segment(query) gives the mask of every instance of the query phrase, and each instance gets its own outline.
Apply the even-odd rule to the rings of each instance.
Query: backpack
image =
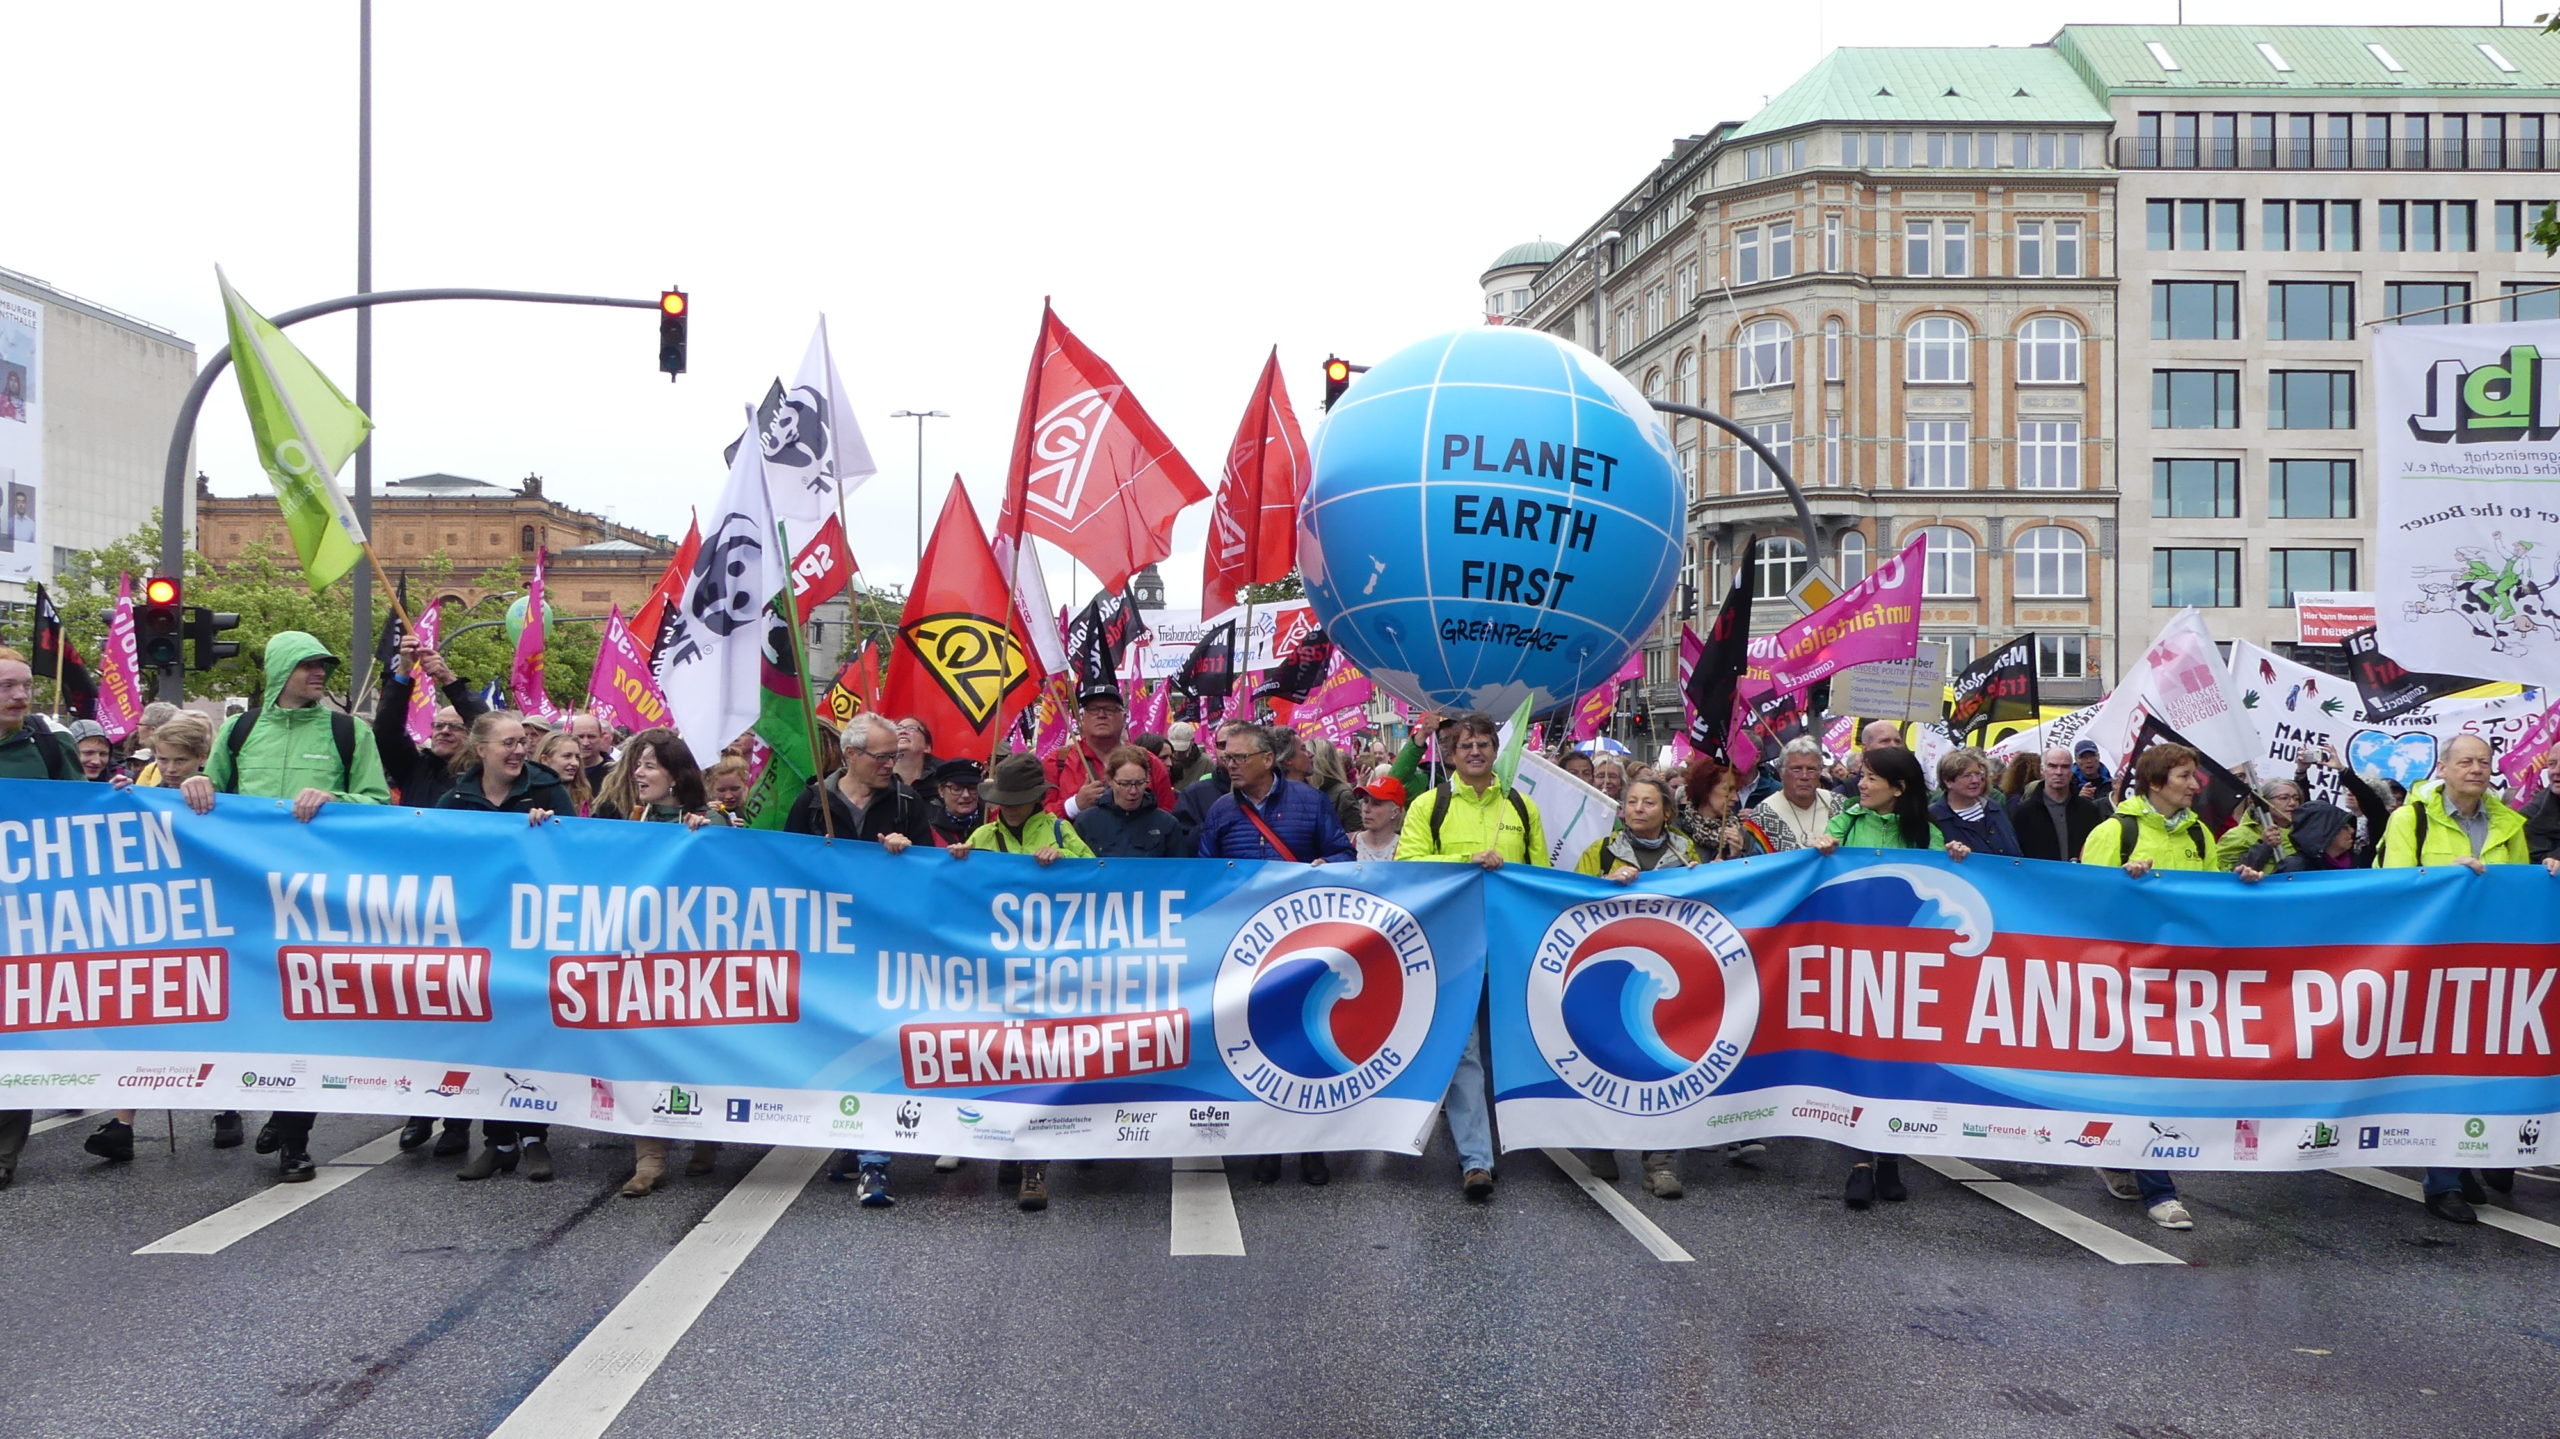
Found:
[[[230,727],[224,744],[231,763],[231,775],[223,787],[223,793],[237,793],[239,756],[251,731],[263,712],[263,701],[254,701]],[[328,712],[332,736],[339,759],[339,781],[342,789],[350,781],[356,743],[353,717],[331,708]]]
[[[57,781],[82,779],[75,762],[65,752],[60,742],[60,736],[31,715],[27,721],[30,741],[36,750],[45,768],[47,779]]]
[[[2130,861],[2135,852],[2139,830],[2138,816],[2118,813],[2115,817],[2121,831],[2121,853],[2124,861]],[[2199,861],[2210,864],[2204,823],[2199,818],[2190,831]]]
[[[1444,779],[1435,786],[1435,797],[1428,824],[1433,848],[1435,852],[1440,848],[1442,826],[1452,801],[1452,787],[1450,782]],[[1519,820],[1523,835],[1525,853],[1532,828],[1525,799],[1514,789],[1506,789],[1504,793]]]

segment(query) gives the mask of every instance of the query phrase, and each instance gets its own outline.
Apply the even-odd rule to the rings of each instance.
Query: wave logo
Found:
[[[1594,900],[1559,913],[1536,944],[1525,999],[1531,1035],[1550,1067],[1585,1098],[1622,1113],[1651,1116],[1680,1110],[1715,1091],[1742,1058],[1758,1023],[1760,995],[1753,956],[1741,933],[1714,907],[1698,900]]]
[[[1230,1072],[1263,1102],[1296,1113],[1337,1113],[1380,1091],[1409,1065],[1429,1031],[1437,996],[1437,966],[1420,922],[1400,906],[1354,889],[1327,887],[1295,891],[1266,905],[1241,923],[1221,962],[1213,993],[1213,1014],[1219,1051]]]

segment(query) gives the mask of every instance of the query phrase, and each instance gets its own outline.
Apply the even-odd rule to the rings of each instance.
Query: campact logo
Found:
[[[216,1066],[213,1062],[204,1062],[192,1068],[178,1067],[146,1068],[122,1075],[116,1082],[116,1087],[139,1089],[205,1088]]]
[[[1759,1020],[1758,972],[1749,945],[1726,917],[1703,901],[1603,899],[1580,904],[1560,913],[1537,940],[1525,1000],[1531,1035],[1547,1065],[1581,1097],[1622,1114],[1657,1115],[1682,1110],[1713,1093],[1737,1065]]]
[[[1808,1103],[1793,1107],[1791,1117],[1855,1128],[1863,1112],[1863,1106],[1854,1106],[1844,1109],[1821,1103]]]
[[[2112,1126],[2110,1121],[2089,1121],[2082,1133],[2066,1142],[2077,1147],[2094,1148],[2108,1144]]]
[[[1402,907],[1357,889],[1327,886],[1290,892],[1244,917],[1219,961],[1211,1002],[1220,1059],[1252,1096],[1277,1109],[1304,1114],[1338,1113],[1381,1091],[1406,1069],[1427,1035],[1437,998],[1438,977],[1433,951],[1419,921]]]
[[[2455,357],[2436,360],[2425,375],[2425,409],[2407,418],[2411,434],[2420,441],[2443,444],[2468,444],[2548,440],[2560,433],[2560,387],[2551,384],[2535,345],[2510,346],[2498,362],[2472,366]]]

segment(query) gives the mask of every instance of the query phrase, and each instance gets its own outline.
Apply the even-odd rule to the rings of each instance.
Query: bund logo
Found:
[[[1025,501],[1069,529],[1084,517],[1084,495],[1093,475],[1095,458],[1103,452],[1113,418],[1113,405],[1121,392],[1117,386],[1102,390],[1085,390],[1056,405],[1035,424],[1030,453],[1037,463],[1025,476]]]
[[[1007,626],[974,614],[948,613],[925,617],[903,627],[900,633],[910,655],[921,659],[927,671],[973,727],[982,728],[991,721],[1006,698],[1029,679],[1025,657]]]

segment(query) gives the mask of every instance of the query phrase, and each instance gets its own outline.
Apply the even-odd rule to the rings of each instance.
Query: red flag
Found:
[[[1082,344],[1046,306],[1022,404],[1000,528],[1006,536],[1028,535],[1051,541],[1078,558],[1111,591],[1122,590],[1137,570],[1169,554],[1171,529],[1180,510],[1209,492],[1109,366]]]
[[[1203,612],[1213,613],[1230,605],[1244,585],[1277,582],[1295,565],[1297,505],[1304,477],[1306,447],[1283,384],[1275,345],[1230,447],[1223,480],[1212,509],[1204,565]]]
[[[688,533],[650,594],[638,611],[628,622],[630,632],[644,651],[654,651],[659,632],[670,606],[680,602],[699,553],[701,538],[697,519],[689,523]]]
[[[805,625],[815,608],[845,590],[857,566],[849,551],[840,517],[832,514],[799,551],[790,574],[799,621]]]
[[[902,615],[898,636],[904,654],[890,674],[878,707],[888,715],[921,719],[933,735],[940,756],[986,760],[1009,712],[1029,697],[1045,672],[1009,604],[1006,583],[964,490],[955,477]]]

